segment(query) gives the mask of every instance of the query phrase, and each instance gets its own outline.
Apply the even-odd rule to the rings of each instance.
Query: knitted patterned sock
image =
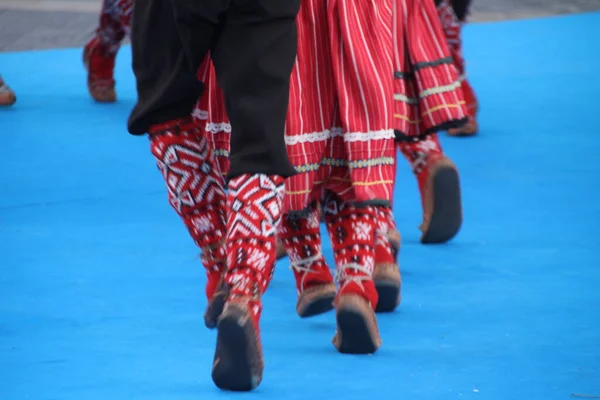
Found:
[[[260,297],[266,290],[274,272],[276,245],[276,231],[281,219],[282,204],[284,189],[284,179],[279,176],[270,176],[262,174],[244,174],[229,180],[227,201],[229,213],[227,220],[227,258],[228,270],[226,274],[226,281],[231,289],[229,303],[239,297],[243,303],[247,303],[257,330],[262,307]]]
[[[172,121],[151,127],[150,131],[151,151],[163,176],[167,186],[169,202],[182,219],[195,243],[202,251],[201,258],[208,277],[206,292],[207,298],[211,299],[218,285],[224,270],[226,257],[225,250],[226,199],[224,190],[221,184],[221,178],[212,165],[212,156],[200,126],[190,118]]]
[[[337,270],[337,279],[340,285],[338,296],[348,293],[355,293],[365,298],[374,310],[377,304],[378,296],[372,278],[375,261],[375,241],[378,219],[375,208],[370,206],[362,208],[358,208],[343,202],[336,195],[329,195],[325,202],[323,209],[328,230],[331,238]]]
[[[399,142],[398,146],[400,150],[409,163],[414,174],[417,179],[418,184],[422,199],[429,172],[428,167],[444,156],[437,134],[430,134],[425,139],[415,142]]]
[[[323,256],[320,229],[320,214],[317,208],[313,206],[310,208],[309,215],[305,218],[297,218],[291,219],[287,217],[283,218],[278,234],[284,245],[289,256],[291,266],[295,277],[298,294],[311,287],[322,284],[333,283],[333,278]]]

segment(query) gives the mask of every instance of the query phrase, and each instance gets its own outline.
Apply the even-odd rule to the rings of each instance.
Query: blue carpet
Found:
[[[96,105],[88,98],[79,49],[0,54],[0,71],[20,97],[15,108],[0,110],[0,255],[0,400],[213,399],[256,397],[267,399],[405,399],[558,400],[581,394],[600,396],[600,209],[599,114],[600,12],[566,17],[468,26],[465,35],[469,73],[482,102],[480,136],[470,139],[443,138],[443,146],[461,169],[466,223],[460,235],[449,245],[427,247],[417,244],[421,214],[416,185],[406,163],[400,160],[396,216],[404,237],[401,261],[405,282],[403,304],[397,313],[379,317],[383,348],[373,356],[339,356],[330,342],[335,328],[333,313],[303,322],[295,314],[295,289],[287,261],[281,262],[267,296],[262,325],[266,367],[263,385],[253,394],[220,393],[209,380],[216,334],[203,328],[204,278],[194,245],[168,203],[163,183],[148,150],[147,139],[128,136],[124,124],[135,98],[128,47],[119,54],[117,76],[120,101],[113,105]]]

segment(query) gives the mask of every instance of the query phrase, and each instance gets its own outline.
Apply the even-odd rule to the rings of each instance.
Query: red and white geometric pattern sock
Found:
[[[377,214],[377,226],[375,238],[375,265],[382,264],[394,264],[396,261],[395,253],[388,238],[388,234],[392,227],[395,228],[395,224],[393,220],[393,215],[389,207],[374,207]],[[390,222],[390,214],[392,219]]]
[[[437,8],[441,23],[455,66],[461,76],[465,73],[465,67],[464,58],[462,52],[461,29],[461,23],[458,19],[451,4],[448,0],[442,0],[440,4]]]
[[[399,254],[401,244],[401,240],[400,233],[395,222],[395,218],[392,209],[388,207],[383,207],[379,210],[382,211],[385,217],[388,227],[388,231],[387,235],[389,244],[390,242],[393,257],[395,262],[397,262],[398,252]]]
[[[320,213],[316,206],[310,206],[308,217],[291,219],[284,216],[278,234],[279,239],[281,239],[286,249],[295,278],[298,294],[300,294],[305,290],[317,285],[333,283],[333,278],[329,268],[324,258],[322,248],[322,240],[320,230]]]
[[[134,0],[104,0],[102,6],[98,27],[96,31],[96,36],[99,40],[102,47],[105,51],[104,55],[107,56],[111,55],[115,57],[125,36],[129,36],[131,24],[131,18],[134,4]]]
[[[262,310],[260,297],[265,291],[272,277],[276,258],[276,232],[282,216],[282,205],[284,190],[284,178],[276,175],[254,174],[244,174],[229,180],[227,202],[229,212],[227,220],[227,265],[226,282],[230,287],[230,301],[236,297],[251,298],[248,305],[256,326]]]
[[[459,79],[470,116],[475,119],[478,111],[478,102],[474,91],[467,78],[466,67],[466,62],[463,55],[462,36],[462,31],[463,23],[458,18],[451,4],[448,0],[443,0],[437,8],[444,32],[454,64],[459,73]]]
[[[169,202],[182,219],[195,243],[202,251],[201,258],[208,277],[206,292],[208,300],[212,297],[224,271],[226,258],[225,248],[226,224],[226,197],[221,177],[212,165],[212,156],[201,128],[198,124],[190,119],[180,119],[151,127],[150,132],[151,151],[155,158],[159,169],[167,185]]]
[[[410,164],[413,173],[417,179],[421,195],[423,195],[428,176],[430,166],[444,156],[444,154],[437,134],[431,134],[422,140],[415,142],[400,142],[398,146],[400,150]]]
[[[323,207],[324,214],[328,230],[331,238],[337,270],[336,278],[340,286],[337,297],[347,293],[355,293],[365,298],[374,310],[378,301],[378,296],[372,278],[375,262],[375,239],[378,222],[378,217],[375,208],[371,206],[358,208],[343,202],[336,195],[329,195]]]

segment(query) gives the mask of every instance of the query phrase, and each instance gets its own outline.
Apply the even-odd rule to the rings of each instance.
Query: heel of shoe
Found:
[[[248,310],[243,306],[235,304],[229,304],[225,307],[218,324],[217,345],[213,363],[212,376],[213,381],[219,389],[233,391],[251,391],[261,384],[264,368],[262,349],[260,343],[259,333],[253,322]]]

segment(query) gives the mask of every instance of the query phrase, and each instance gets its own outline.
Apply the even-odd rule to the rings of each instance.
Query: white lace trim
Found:
[[[209,132],[213,134],[224,132],[227,133],[231,133],[231,124],[229,123],[207,123],[206,126],[205,131]]]
[[[343,136],[345,142],[362,142],[374,140],[383,140],[396,138],[395,137],[394,131],[390,129],[368,132],[365,133],[361,132],[343,133],[342,128],[331,128],[333,129],[323,131],[291,136],[285,136],[286,145],[293,145],[323,141],[334,137]]]
[[[387,130],[382,130],[363,133],[359,132],[345,133],[344,136],[344,140],[347,142],[362,142],[374,140],[380,140],[395,139],[394,129],[385,129]]]
[[[291,136],[285,135],[285,141],[286,145],[292,145],[317,142],[324,141],[332,137],[341,135],[341,128],[334,128],[331,130],[327,130],[320,132],[314,132],[310,133]]]
[[[192,117],[202,120],[207,120],[208,118],[208,111],[199,109],[194,109],[192,113]]]

